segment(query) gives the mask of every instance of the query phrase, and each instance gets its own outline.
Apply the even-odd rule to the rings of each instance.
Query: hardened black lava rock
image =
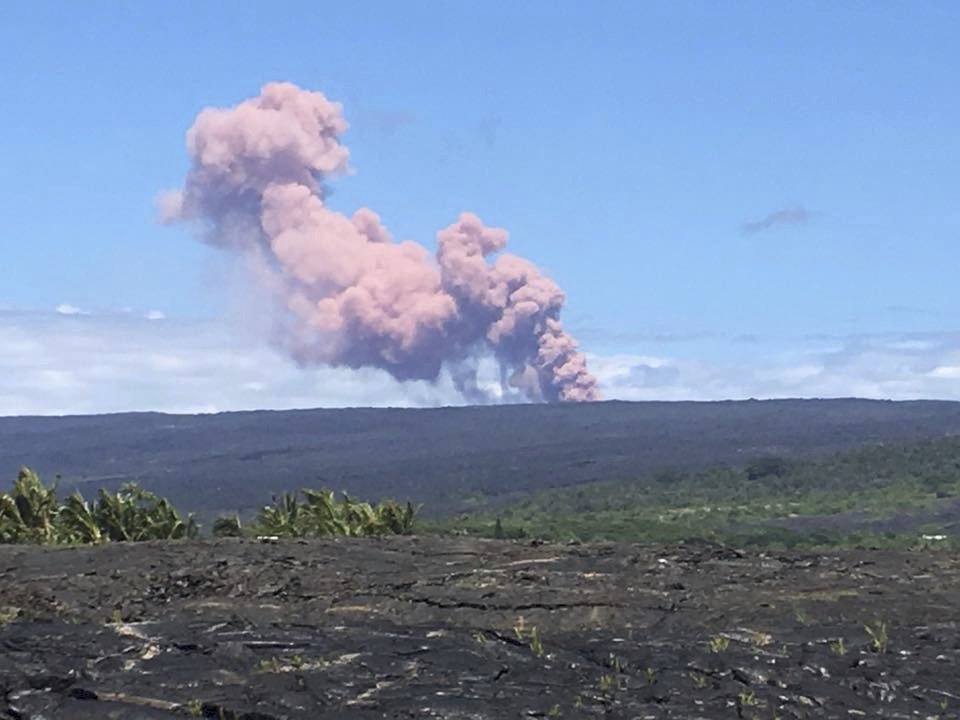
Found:
[[[420,718],[826,718],[960,718],[960,558],[934,552],[850,551],[819,555],[744,552],[708,544],[667,546],[526,544],[459,538],[393,538],[262,542],[251,540],[190,541],[57,549],[15,546],[0,547],[0,718],[23,720],[222,718],[234,720]]]

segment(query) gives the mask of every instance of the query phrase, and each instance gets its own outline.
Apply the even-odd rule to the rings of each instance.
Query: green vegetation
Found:
[[[545,491],[484,504],[473,514],[424,520],[412,504],[386,500],[373,504],[327,490],[307,489],[274,497],[247,525],[237,514],[221,516],[211,526],[215,537],[271,536],[286,537],[407,535],[416,532],[503,538],[535,537],[554,540],[678,542],[697,538],[736,546],[775,549],[808,549],[825,547],[960,548],[960,437],[946,437],[922,442],[870,446],[817,459],[800,460],[769,456],[746,460],[742,467],[722,466],[695,472],[663,470],[635,479],[600,482]],[[61,502],[54,486],[44,485],[35,473],[23,467],[9,493],[0,494],[0,543],[90,543],[195,537],[200,529],[191,514],[183,518],[167,500],[130,483],[113,493],[101,489],[94,504],[75,492]]]
[[[844,639],[841,637],[828,641],[828,646],[833,654],[838,656],[842,656],[846,654],[846,647]]]
[[[190,538],[198,536],[200,527],[191,513],[184,518],[167,500],[132,483],[123,484],[115,494],[100,488],[96,503],[89,503],[76,491],[62,501],[58,501],[56,485],[45,485],[34,471],[24,467],[20,471],[9,493],[0,493],[0,543],[61,544],[93,544],[111,541],[137,541]],[[412,533],[417,509],[410,503],[402,504],[389,500],[372,505],[343,494],[337,502],[332,491],[303,489],[303,501],[295,494],[285,493],[261,510],[254,524],[245,529],[238,515],[219,517],[213,525],[213,535],[220,537],[251,535],[264,535],[284,537],[305,537],[329,535],[363,536]]]
[[[867,547],[958,547],[956,511],[951,519],[938,520],[932,514],[937,508],[960,501],[960,438],[950,437],[908,444],[876,445],[812,460],[795,460],[773,457],[758,458],[741,467],[723,466],[697,472],[665,470],[637,479],[602,482],[544,491],[467,515],[421,522],[420,527],[429,532],[467,534],[488,537],[536,537],[553,540],[674,542],[692,539],[705,539],[732,545],[764,548]],[[898,516],[904,521],[892,524],[896,529],[875,529],[876,522]]]
[[[726,636],[718,634],[712,637],[709,641],[711,652],[716,653],[724,652],[729,646],[730,640]]]
[[[286,493],[274,499],[273,504],[263,507],[258,516],[253,530],[258,534],[286,537],[311,537],[333,535],[361,536],[397,534],[404,535],[412,533],[417,509],[410,503],[402,504],[388,499],[375,505],[355,499],[344,493],[337,502],[332,491],[303,489],[303,501],[298,499],[296,494]],[[239,530],[239,518],[235,527]]]
[[[45,485],[35,472],[25,467],[20,470],[9,493],[0,494],[0,543],[62,544],[97,543],[109,541],[138,541],[195,537],[200,530],[192,515],[183,519],[167,500],[133,484],[124,484],[115,494],[101,488],[96,503],[90,504],[76,491],[60,503],[55,485]]]
[[[881,654],[886,653],[888,645],[888,640],[887,623],[878,619],[869,624],[865,625],[864,628],[870,637],[872,649],[877,653]]]
[[[527,643],[532,653],[537,657],[542,657],[544,654],[544,648],[542,643],[542,639],[536,626],[527,629],[523,623],[521,618],[513,628],[516,637],[518,641]]]
[[[244,529],[239,514],[235,514],[227,516],[222,516],[216,519],[212,528],[212,535],[215,537],[241,537],[244,533]]]

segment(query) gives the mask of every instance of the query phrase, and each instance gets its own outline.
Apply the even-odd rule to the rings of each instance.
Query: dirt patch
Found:
[[[383,540],[282,541],[272,544],[233,540],[111,545],[97,548],[0,548],[0,608],[17,610],[0,628],[0,718],[35,719],[219,717],[252,720],[291,718],[518,718],[523,717],[742,718],[960,717],[960,635],[956,608],[960,592],[960,560],[938,553],[853,552],[817,555],[745,553],[707,544],[670,546],[525,544],[460,538],[406,538]]]

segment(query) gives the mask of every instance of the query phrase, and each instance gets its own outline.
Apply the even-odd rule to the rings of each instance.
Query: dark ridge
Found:
[[[352,409],[231,412],[211,415],[136,413],[89,416],[0,418],[0,477],[12,478],[20,464],[30,465],[46,477],[62,474],[61,488],[78,486],[89,492],[101,485],[112,487],[131,479],[206,517],[224,509],[250,513],[276,492],[305,486],[326,486],[368,498],[391,496],[425,503],[424,513],[434,514],[468,509],[477,493],[492,498],[518,492],[604,480],[634,477],[659,468],[698,469],[719,464],[743,464],[761,456],[805,457],[870,443],[931,438],[960,433],[960,403],[940,401],[897,402],[852,399],[697,402],[608,402],[573,405],[524,405],[423,409]]]

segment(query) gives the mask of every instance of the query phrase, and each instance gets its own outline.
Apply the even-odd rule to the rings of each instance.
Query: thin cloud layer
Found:
[[[758,220],[745,223],[741,226],[741,231],[745,234],[753,234],[768,230],[777,226],[788,225],[801,225],[807,223],[810,219],[812,214],[802,207],[799,207],[783,209],[773,212]]]
[[[451,385],[418,382],[398,383],[383,371],[318,368],[305,371],[277,353],[264,347],[258,338],[244,336],[238,329],[217,321],[153,320],[134,314],[65,316],[54,313],[0,312],[0,415],[53,414],[76,414],[148,410],[189,413],[264,408],[368,406],[432,406],[463,402]]]
[[[809,398],[848,397],[903,400],[924,399],[960,400],[960,333],[915,333],[821,339],[809,338],[797,350],[774,357],[758,356],[758,360],[749,366],[742,363],[717,363],[660,356],[616,355],[589,357],[605,396],[627,400],[724,400],[729,399],[801,397]]]
[[[187,413],[270,408],[373,406],[423,407],[464,404],[456,379],[445,375],[436,382],[418,381],[398,382],[383,370],[319,368],[305,370],[278,353],[263,347],[258,336],[221,321],[150,320],[138,313],[71,315],[0,311],[0,415],[71,414],[150,410]],[[628,354],[593,355],[589,358],[605,397],[626,400],[710,400],[783,397],[858,397],[900,399],[938,398],[960,400],[960,332],[809,338],[798,340],[798,348],[790,353],[764,357],[760,350],[751,364],[687,360],[676,356]],[[492,361],[476,377],[482,394],[495,393],[499,385],[498,369]]]

